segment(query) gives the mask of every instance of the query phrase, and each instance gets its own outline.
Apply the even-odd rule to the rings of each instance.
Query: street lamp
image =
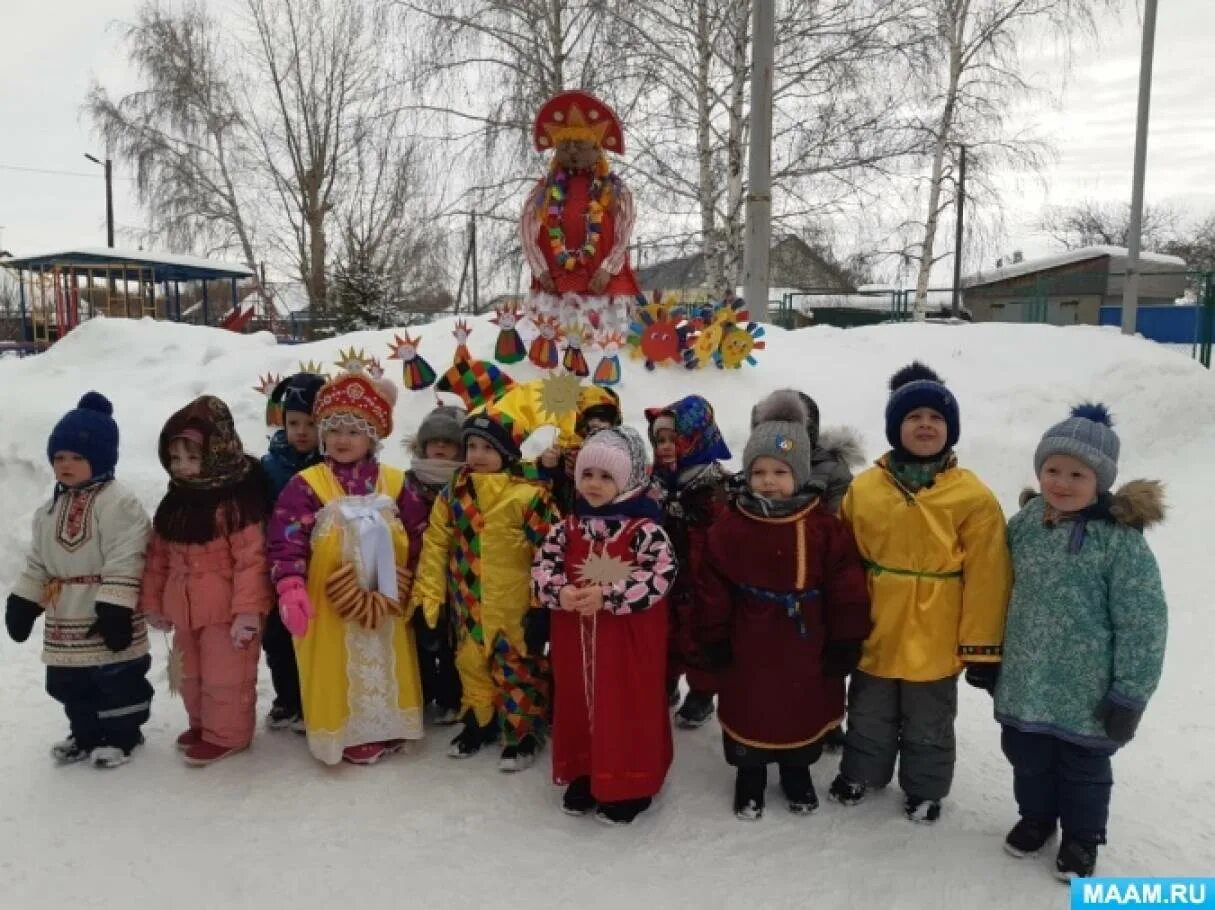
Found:
[[[114,222],[112,192],[112,164],[111,159],[107,158],[103,162],[91,154],[85,152],[84,157],[94,163],[104,166],[106,205],[107,235],[107,246],[112,249],[114,245]]]

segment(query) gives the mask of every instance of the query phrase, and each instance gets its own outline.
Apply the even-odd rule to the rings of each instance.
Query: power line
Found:
[[[0,170],[5,170],[21,172],[62,176],[83,177],[91,178],[95,179],[99,176],[99,172],[74,172],[59,170],[46,169],[4,164],[0,164]],[[116,176],[112,179],[128,181],[133,181],[135,178]]]

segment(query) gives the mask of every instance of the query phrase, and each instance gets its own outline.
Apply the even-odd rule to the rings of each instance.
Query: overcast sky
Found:
[[[83,158],[85,151],[105,157],[80,109],[92,78],[120,87],[130,79],[114,20],[132,19],[139,0],[43,0],[6,3],[0,37],[0,247],[19,255],[79,245],[105,245],[102,169]],[[1030,256],[1047,250],[1048,242],[1031,229],[1045,203],[1064,203],[1086,197],[1129,200],[1140,36],[1138,4],[1129,0],[1120,20],[1105,23],[1099,48],[1082,48],[1057,110],[1045,105],[1038,115],[1037,131],[1053,138],[1059,156],[1042,178],[1008,185],[1007,250],[1022,249]],[[1215,0],[1162,0],[1159,13],[1147,185],[1148,201],[1170,202],[1200,213],[1215,210],[1215,66]],[[121,168],[116,166],[115,205],[118,228],[140,225],[140,214]]]

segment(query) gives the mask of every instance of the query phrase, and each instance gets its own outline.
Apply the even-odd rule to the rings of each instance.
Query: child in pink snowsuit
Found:
[[[226,404],[212,396],[201,396],[171,417],[160,434],[159,457],[171,477],[169,488],[155,515],[143,579],[140,606],[155,628],[175,628],[174,648],[181,658],[181,687],[190,727],[176,739],[188,765],[208,765],[250,746],[255,726],[256,684],[262,623],[273,602],[266,559],[263,521],[266,516],[263,475],[257,461],[245,453]]]

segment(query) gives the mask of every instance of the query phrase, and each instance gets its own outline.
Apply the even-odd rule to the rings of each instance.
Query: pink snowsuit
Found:
[[[229,634],[234,616],[241,613],[267,614],[274,602],[265,553],[265,538],[262,525],[256,522],[235,533],[219,537],[205,544],[169,543],[153,531],[149,541],[139,607],[146,614],[166,618],[175,628],[174,646],[183,657],[182,693],[191,729],[200,731],[204,740],[215,745],[237,749],[249,746],[255,729],[256,680],[260,651],[260,635],[243,650],[235,647]]]

